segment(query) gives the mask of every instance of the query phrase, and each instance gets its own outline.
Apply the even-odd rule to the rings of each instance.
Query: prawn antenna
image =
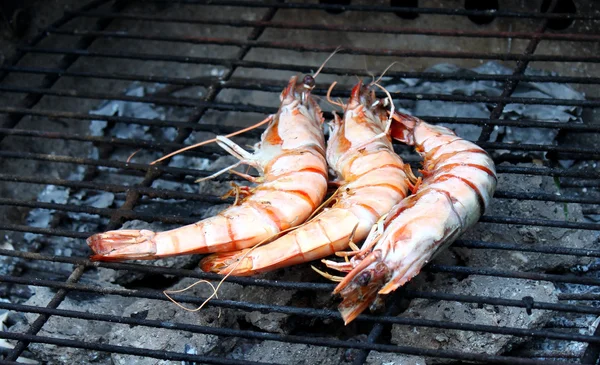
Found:
[[[385,135],[387,135],[391,127],[392,119],[393,114],[394,116],[395,108],[391,95],[388,90],[387,90],[382,86],[377,83],[373,84],[373,85],[381,89],[386,95],[389,101],[390,105],[390,115],[387,120],[385,129],[384,131]]]
[[[192,149],[205,145],[210,143],[217,142],[217,137],[212,139],[206,140],[180,149],[166,155],[150,163],[150,166],[167,159],[173,156]],[[246,132],[268,123],[272,120],[273,116],[270,116],[262,121],[250,126],[227,135],[225,137],[229,138]]]
[[[320,67],[312,77],[315,78],[317,77],[324,67],[327,62],[338,52],[342,49],[341,46],[338,46],[328,57],[321,65]]]
[[[202,279],[182,289],[174,290],[164,290],[163,293],[169,300],[182,309],[191,312],[196,312],[202,309],[208,302],[214,298],[218,298],[218,291],[222,285],[242,262],[244,258],[248,256],[251,252],[261,245],[288,232],[295,230],[305,225],[305,223],[296,227],[291,227],[274,234],[259,242],[253,246],[240,257],[229,272],[220,280],[216,287],[211,282]],[[168,294],[184,292],[201,283],[207,283],[212,289],[213,293],[207,298],[196,308],[188,308],[179,303]]]
[[[141,149],[139,149],[134,152],[127,158],[126,163],[130,163],[132,159],[135,155],[141,151]]]
[[[370,84],[374,85],[378,84],[380,81],[391,67],[396,64],[400,62],[396,61],[394,61],[386,68],[378,78],[377,80],[372,81],[372,83]]]
[[[367,59],[366,56],[363,56],[364,66],[365,71],[367,74],[367,75],[371,76],[372,80],[371,84],[375,82],[375,75],[370,71],[368,69]]]
[[[344,107],[343,103],[334,101],[331,98],[331,92],[337,83],[337,81],[334,81],[329,88],[326,96],[327,98],[327,100],[330,104],[338,106],[342,108],[344,108]]]

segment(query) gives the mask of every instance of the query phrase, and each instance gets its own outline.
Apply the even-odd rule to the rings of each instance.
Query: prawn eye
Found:
[[[368,285],[371,280],[371,276],[370,272],[362,272],[357,278],[357,284],[361,286],[364,286]]]
[[[315,81],[313,77],[310,75],[305,75],[303,81],[304,87],[312,89],[315,85]]]

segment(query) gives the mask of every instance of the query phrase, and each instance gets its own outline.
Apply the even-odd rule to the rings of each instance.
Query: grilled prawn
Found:
[[[373,93],[360,83],[354,87],[342,120],[336,115],[330,126],[331,130],[327,151],[327,161],[337,177],[336,183],[341,185],[332,199],[336,203],[318,215],[306,224],[271,243],[256,248],[229,253],[220,253],[209,256],[201,262],[201,268],[205,271],[210,271],[241,276],[251,275],[322,258],[347,248],[351,239],[362,240],[367,236],[372,225],[384,214],[407,195],[409,181],[404,171],[406,167],[400,157],[394,153],[389,133],[385,133],[385,127],[389,118],[382,102],[375,99]]]
[[[450,244],[468,228],[476,223],[488,205],[494,192],[497,181],[494,164],[486,152],[475,144],[460,138],[447,128],[431,125],[411,116],[395,113],[392,128],[393,137],[406,144],[415,146],[417,151],[424,159],[422,172],[424,180],[415,194],[405,199],[393,208],[381,224],[375,226],[363,246],[350,261],[345,263],[325,262],[328,267],[349,272],[334,290],[342,296],[343,302],[338,306],[346,324],[372,304],[377,304],[383,295],[388,294],[412,279],[432,257]]]
[[[190,225],[163,232],[155,232],[147,230],[117,230],[94,235],[86,240],[95,254],[92,258],[99,260],[147,259],[186,254],[230,251],[249,247],[274,236],[283,230],[303,223],[321,203],[327,191],[327,170],[324,139],[322,127],[323,120],[321,110],[311,95],[315,82],[313,76],[305,76],[302,82],[298,82],[296,77],[292,77],[281,95],[281,103],[278,112],[270,118],[269,124],[255,148],[254,153],[249,153],[225,137],[217,137],[218,144],[240,160],[238,164],[245,164],[256,168],[263,176],[255,178],[245,175],[249,180],[259,183],[255,188],[247,190],[248,194],[239,205],[234,205],[215,216]]]

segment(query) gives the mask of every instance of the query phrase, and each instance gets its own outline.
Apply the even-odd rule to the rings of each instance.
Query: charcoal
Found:
[[[460,238],[515,244],[533,248],[549,246],[557,246],[584,249],[593,249],[597,247],[600,233],[596,231],[524,225],[491,224],[479,223]],[[470,266],[489,267],[523,271],[548,271],[567,270],[572,267],[589,264],[594,258],[582,256],[552,255],[520,251],[468,249],[455,248],[455,252],[459,253]],[[528,216],[534,214],[536,218],[560,221],[575,222],[581,222],[585,221],[580,204],[572,203],[560,203],[531,200],[493,199],[486,215],[517,217]],[[525,182],[519,175],[505,174],[499,175],[497,191],[524,192],[540,192],[561,195],[561,190],[551,177],[541,176],[531,176]],[[524,167],[535,167],[531,164],[518,164]]]
[[[384,84],[391,93],[435,94],[497,97],[502,95],[504,83],[493,81],[475,81],[463,80],[429,81],[410,79],[388,79]],[[399,100],[398,105],[404,111],[415,115],[430,116],[475,118],[488,119],[495,103],[474,102],[464,103],[423,100],[411,101]],[[582,107],[549,105],[519,104],[507,104],[499,119],[531,119],[565,123],[570,122],[582,123]],[[515,98],[532,98],[578,100],[585,100],[584,94],[576,91],[568,85],[555,83],[520,82],[511,96]],[[494,130],[491,140],[509,143],[520,143],[553,144],[558,133],[557,129],[500,127]],[[444,63],[436,65],[426,70],[428,72],[468,76],[477,74],[508,75],[512,74],[513,70],[496,62],[492,61],[472,69],[465,69],[452,64]],[[462,137],[474,141],[479,137],[480,127],[470,125],[451,124],[446,125],[454,130]],[[525,73],[529,75],[557,75],[554,73],[528,68]],[[527,152],[523,155],[542,156],[538,153]]]
[[[424,358],[417,356],[408,355],[391,353],[383,353],[375,351],[371,351],[368,356],[366,360],[365,365],[425,365],[426,363]]]
[[[407,310],[399,316],[403,317],[457,323],[522,328],[526,329],[540,327],[553,316],[552,312],[533,310],[529,315],[525,308],[460,302],[423,299],[414,299]],[[394,325],[392,331],[392,343],[400,345],[449,350],[471,353],[500,354],[515,344],[521,342],[524,338],[497,334],[427,327],[417,327],[402,325]],[[472,295],[519,300],[530,295],[534,301],[556,303],[558,299],[554,285],[548,282],[481,276],[472,276],[458,282],[454,281],[446,283],[438,279],[428,283],[420,282],[419,290],[429,290],[461,295]],[[432,363],[449,361],[432,358]]]
[[[164,111],[160,108],[148,103],[114,100],[110,100],[102,103],[97,109],[90,111],[90,114],[106,116],[112,116],[131,117],[151,119],[164,119]],[[151,127],[130,123],[117,123],[112,130],[113,136],[120,138],[147,139],[151,139],[151,136],[147,133]],[[92,120],[90,126],[90,131],[93,136],[102,136],[105,134],[104,130],[107,126],[107,122],[102,120]],[[145,88],[134,83],[124,94],[128,96],[143,97],[146,93]]]
[[[349,364],[350,362],[344,361],[344,349],[329,348],[303,344],[284,343],[273,341],[265,341],[249,349],[244,357],[244,360],[271,363],[307,365],[315,364],[330,365]]]
[[[52,316],[39,335],[191,354],[206,354],[238,359],[291,364],[351,364],[359,350],[205,335],[168,328],[160,329]],[[209,305],[197,312],[188,312],[167,301],[109,296],[72,290],[59,308],[136,318],[275,333],[366,340],[370,324],[358,321],[344,328],[338,319],[305,318],[271,311],[267,313],[222,309]],[[153,28],[151,33],[187,37],[194,35],[218,36],[222,29],[182,22],[168,23],[113,19],[107,30],[121,32],[124,37],[97,37],[89,50],[203,57],[207,55],[225,60],[235,57],[246,62],[270,60],[287,65],[311,64],[317,67],[324,57],[322,52],[295,52],[288,50],[249,47],[241,56],[237,47],[170,42],[147,43],[141,39],[126,40],[127,34],[147,34],[149,23]],[[229,108],[164,106],[111,99],[98,104],[95,99],[45,96],[32,109],[59,110],[151,120],[176,120],[233,127],[264,119],[263,113],[236,112]],[[564,315],[551,320],[552,313],[534,310],[530,316],[525,309],[414,299],[403,317],[529,328],[543,326],[575,326],[588,335],[595,329],[593,316]],[[133,83],[122,77],[96,78],[68,77],[58,73],[57,90],[87,89],[136,97],[167,96],[173,101],[210,99],[215,102],[274,107],[278,104],[277,94],[226,86],[211,87]],[[207,76],[280,80],[283,87],[291,71],[265,68],[217,66],[191,62],[135,61],[117,57],[82,57],[66,69],[84,74],[91,70],[105,74],[163,76],[186,79],[196,86],[196,77]],[[439,264],[542,272],[571,271],[583,276],[598,277],[592,258],[455,247],[435,260]],[[424,273],[408,284],[413,289],[518,299],[531,295],[536,301],[557,302],[555,290],[551,283],[439,273]],[[411,328],[395,325],[391,341],[403,345],[505,355],[520,345],[521,338],[429,328]],[[532,247],[553,245],[596,249],[599,238],[590,231],[480,223],[461,238],[521,244]],[[242,286],[225,282],[219,293],[219,299],[284,306],[333,309],[340,299],[325,291],[284,290],[257,286]],[[146,175],[145,171],[68,164],[44,163],[22,160],[33,167],[6,170],[26,177],[34,173],[71,180],[134,186]],[[132,123],[115,123],[98,120],[74,122],[67,120],[63,132],[137,141],[170,142],[186,133],[186,128],[151,127]],[[132,157],[133,148],[110,143],[93,144],[50,139],[53,147],[29,151],[105,160],[147,163],[167,152],[162,149],[145,148]],[[140,364],[194,364],[43,345],[34,343],[29,346],[37,360],[49,363]],[[573,221],[597,218],[593,211],[585,215],[580,205],[508,200],[495,199],[487,215],[540,218]],[[506,82],[387,80],[391,92],[499,97]],[[182,288],[197,280],[188,278],[177,282],[177,276],[158,277],[135,271],[116,271],[100,267],[86,271],[78,283],[116,288]],[[30,226],[80,232],[96,232],[105,229],[110,217],[42,209],[24,210]],[[193,200],[142,198],[134,202],[136,212],[154,215],[179,216],[198,220],[215,215],[230,205],[226,203],[215,205]],[[418,100],[398,102],[399,109],[419,115],[488,119],[496,104],[491,102],[465,103]],[[100,208],[121,208],[126,193],[97,193],[83,189],[48,186],[36,199],[42,202],[56,202]],[[26,233],[27,240],[14,239],[16,249],[64,256],[87,257],[90,252],[84,240]],[[543,119],[551,122],[582,123],[581,107],[507,104],[499,119]],[[570,132],[550,129],[497,127],[491,137],[492,142],[562,144]],[[165,174],[151,182],[153,188],[221,197],[231,188],[228,182],[209,181],[193,184],[189,176]],[[168,160],[168,166],[214,172],[238,162],[233,156],[216,157],[219,147],[214,144],[202,147],[200,155],[178,155]],[[584,95],[563,84],[519,82],[512,96],[552,99],[584,100]],[[505,175],[500,178],[500,190],[563,193],[550,178]],[[464,74],[513,74],[513,69],[492,61],[468,70],[478,59],[454,60],[461,65],[437,64],[429,72]],[[515,48],[510,50],[512,38],[481,39],[458,37],[457,50],[502,53],[506,42],[510,52],[522,52],[526,40],[514,40]],[[37,259],[25,271],[26,276],[64,282],[74,265]],[[398,48],[398,36],[368,33],[342,37],[342,42],[365,50],[376,40],[379,48]],[[271,281],[315,282],[319,280],[307,264],[258,276]],[[192,6],[128,4],[127,12],[176,16],[198,15]],[[359,15],[366,25],[373,16],[384,25],[398,23],[394,14],[346,12],[336,17],[313,17],[313,22],[341,24]],[[426,358],[401,354],[370,352],[366,364],[425,364]],[[135,263],[168,268],[195,268],[199,255],[183,256]],[[57,121],[36,116],[23,118],[18,129],[51,130]],[[363,61],[354,55],[338,54],[327,67],[362,69]],[[0,274],[18,276],[24,261],[0,256]],[[163,230],[176,228],[179,224],[147,223],[133,219],[120,228]],[[307,13],[280,8],[272,19],[300,24]],[[478,125],[447,124],[462,136],[475,141],[482,130]],[[80,37],[49,37],[47,47],[71,50]],[[32,286],[35,293],[27,304],[45,306],[56,292]],[[50,55],[35,53],[34,62],[25,57],[20,66],[66,68],[47,61]],[[303,45],[314,31],[286,30],[286,41]],[[596,292],[596,287],[558,283],[556,288],[563,293]],[[497,158],[525,157],[546,158],[543,152],[508,152],[493,150]],[[352,76],[321,74],[318,83],[323,86],[334,80],[347,85],[355,81]],[[226,27],[227,38],[243,41],[248,38],[249,27]],[[407,61],[403,68],[422,69],[439,61],[425,57]],[[281,41],[282,30],[267,28],[260,32],[260,41]],[[184,141],[185,145],[215,137],[214,133],[194,131]],[[213,292],[207,284],[200,284],[185,294],[205,298]],[[265,9],[247,10],[238,15],[248,21],[261,19]],[[593,146],[590,135],[573,134],[573,146]],[[226,19],[238,7],[221,7],[210,18]],[[597,169],[574,160],[559,160],[562,167],[575,166],[590,171]],[[532,343],[531,350],[547,349],[552,341],[527,338]],[[236,137],[236,143],[250,151],[257,138]],[[573,343],[552,350],[581,353],[583,344]],[[85,30],[90,19],[84,18],[80,24],[74,18],[66,27]],[[376,70],[390,57],[366,56],[364,62],[377,62]],[[422,49],[411,37],[402,37],[406,49]],[[324,45],[337,45],[341,37],[320,37]],[[22,79],[33,77],[24,72],[14,77],[17,86],[27,86]],[[441,43],[431,43],[432,50],[447,50],[444,36]],[[379,343],[389,342],[390,326],[386,326]],[[528,69],[525,74],[550,75],[555,73]],[[15,194],[25,201],[35,200],[37,191],[31,195]],[[17,323],[9,329],[25,332],[24,323]],[[585,62],[575,74],[590,72]],[[558,64],[551,64],[565,74],[573,73]],[[519,25],[526,30],[536,22],[526,21]],[[8,237],[2,248],[12,249]],[[454,29],[454,24],[443,24],[439,27]],[[189,118],[201,110],[202,118]],[[29,324],[37,317],[27,314]],[[62,169],[74,169],[70,176]],[[562,45],[559,53],[568,54]]]
[[[51,316],[37,335],[56,338],[75,339],[89,343],[104,342],[103,338],[109,334],[113,327],[111,323],[75,319],[66,317]],[[70,347],[60,347],[39,343],[31,343],[28,348],[33,355],[34,359],[52,364],[111,364],[109,354]],[[67,296],[61,304],[59,309],[116,315],[121,315],[124,309],[135,300],[131,298],[115,296],[103,296],[81,301]],[[33,296],[24,304],[32,306],[45,307],[56,293],[47,287],[35,287]],[[27,323],[19,323],[8,330],[15,332],[24,332],[29,325],[39,316],[37,314],[23,313]],[[109,287],[116,287],[110,285],[104,284]]]
[[[241,300],[249,302],[283,306],[291,304],[293,298],[297,291],[293,290],[285,290],[261,287],[247,287],[242,290],[241,295],[238,300]],[[292,329],[288,323],[289,315],[270,311],[267,314],[259,311],[253,311],[244,314],[244,320],[250,323],[254,326],[264,331],[276,333],[287,333]],[[263,274],[264,279],[275,279],[285,281],[297,281],[299,274],[293,267],[282,271]]]
[[[222,349],[222,341],[216,336],[177,330],[170,328],[151,328],[140,326],[135,327],[115,325],[106,337],[111,344],[122,345],[177,352],[183,352],[186,347],[190,353],[205,354],[218,348],[221,352],[228,349]],[[230,328],[235,326],[235,317],[229,310],[216,308],[209,305],[198,311],[187,311],[169,302],[147,299],[139,299],[123,310],[123,316],[140,316],[145,319],[205,326]],[[114,364],[156,364],[158,360],[149,358],[141,359],[130,355],[112,354],[111,358]],[[238,285],[230,283],[224,283],[218,293],[218,299],[236,299],[240,289]],[[195,297],[206,298],[213,292],[209,285],[201,283],[181,294]],[[182,289],[197,282],[198,279],[186,278],[170,289],[175,290]],[[197,305],[181,303],[188,308],[194,309]]]

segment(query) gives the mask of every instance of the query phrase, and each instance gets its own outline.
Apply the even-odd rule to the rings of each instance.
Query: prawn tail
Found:
[[[244,249],[239,251],[213,254],[206,257],[201,260],[200,265],[201,270],[205,272],[214,272],[222,275],[245,276],[253,275],[252,266],[252,258],[247,256],[247,253],[252,249]]]
[[[136,259],[152,259],[156,257],[156,244],[154,240],[156,233],[148,230],[120,230],[118,231],[110,231],[93,235],[87,239],[88,246],[92,249],[95,254],[90,258],[95,261],[114,261]]]

